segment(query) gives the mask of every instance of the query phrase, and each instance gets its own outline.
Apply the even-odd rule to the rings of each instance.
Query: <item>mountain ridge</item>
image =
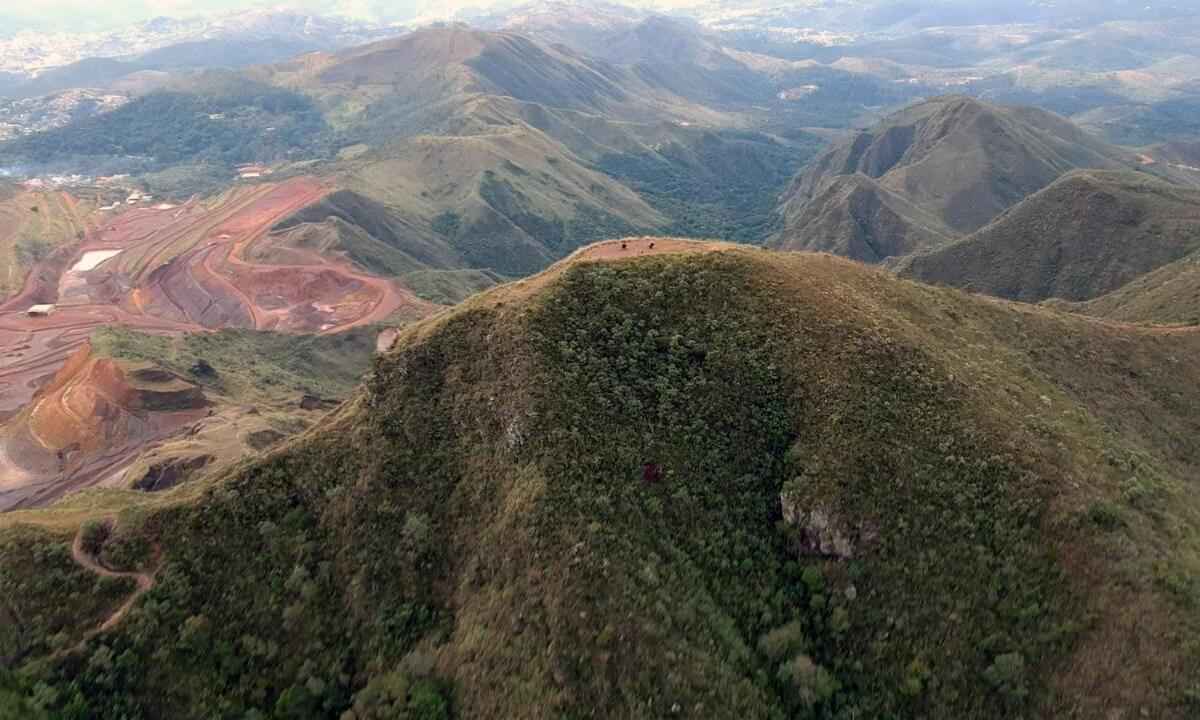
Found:
[[[953,285],[1016,300],[1037,302],[1051,297],[1071,301],[1089,300],[1116,290],[1143,275],[1200,250],[1200,210],[1200,191],[1179,187],[1133,172],[1074,171],[1005,212],[989,225],[957,243],[904,259],[898,268],[902,275],[927,282]]]

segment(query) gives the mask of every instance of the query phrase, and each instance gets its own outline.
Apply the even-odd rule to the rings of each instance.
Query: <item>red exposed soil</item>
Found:
[[[240,187],[210,201],[193,200],[179,206],[131,208],[113,217],[98,215],[80,221],[84,236],[82,243],[43,262],[28,277],[22,292],[0,305],[0,509],[41,504],[70,490],[99,483],[129,462],[146,445],[166,437],[195,414],[151,411],[138,407],[114,362],[92,358],[85,348],[89,335],[98,327],[115,324],[147,332],[168,334],[234,327],[292,332],[331,333],[382,320],[403,307],[418,315],[436,309],[392,281],[361,273],[343,262],[307,252],[301,265],[259,264],[244,258],[248,245],[270,246],[273,225],[323,197],[330,189],[316,179],[301,177],[279,183]],[[82,257],[93,251],[120,251],[89,270],[74,269]],[[28,317],[29,306],[57,302],[57,310],[47,317]]]
[[[13,477],[20,473],[25,482],[6,481],[0,476],[0,508],[7,509],[40,505],[73,490],[99,483],[133,460],[148,445],[165,439],[208,414],[198,387],[188,393],[189,384],[181,380],[161,387],[136,387],[129,382],[123,367],[111,359],[94,357],[86,343],[67,358],[53,379],[36,393],[30,405],[7,423],[0,438],[0,454]]]

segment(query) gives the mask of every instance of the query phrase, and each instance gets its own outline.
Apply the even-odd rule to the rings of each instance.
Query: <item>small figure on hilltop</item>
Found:
[[[650,242],[649,245],[649,249],[654,249],[655,245],[655,243],[654,242]]]
[[[623,241],[622,243],[621,241],[621,250],[626,250],[627,248],[627,243]]]

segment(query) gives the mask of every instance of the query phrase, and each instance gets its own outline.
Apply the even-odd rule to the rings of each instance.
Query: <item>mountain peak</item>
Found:
[[[910,251],[929,248],[948,229],[951,235],[976,231],[1008,208],[1057,179],[1062,174],[1076,168],[1130,168],[1130,154],[1087,135],[1066,120],[1042,111],[994,105],[961,95],[934,98],[898,112],[819,156],[798,178],[786,196],[785,217],[812,218],[810,204],[817,201],[829,184],[844,176],[860,173],[875,180],[888,209],[920,208],[922,217],[898,211],[885,232],[926,239],[917,245],[887,237],[874,238],[877,247],[906,247]],[[845,237],[825,237],[800,224],[787,224],[775,241],[779,246],[800,249],[847,247],[850,243]],[[844,218],[824,225],[839,234],[861,227],[862,219],[851,203],[837,210],[825,205],[821,213]]]

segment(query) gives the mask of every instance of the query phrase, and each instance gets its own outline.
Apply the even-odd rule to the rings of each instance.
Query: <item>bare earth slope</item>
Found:
[[[96,330],[114,325],[164,335],[232,328],[326,334],[377,323],[394,316],[421,317],[437,308],[392,280],[370,275],[322,248],[293,249],[284,255],[270,248],[287,245],[287,230],[272,230],[282,221],[327,196],[328,188],[314,179],[302,177],[283,182],[235,188],[216,198],[91,214],[80,241],[65,248],[62,260],[30,274],[24,291],[0,305],[0,503],[0,508],[43,503],[71,490],[121,478],[120,471],[149,446],[163,441],[210,412],[194,379],[92,356],[88,340]],[[57,304],[49,317],[30,317],[26,309],[37,303]]]

